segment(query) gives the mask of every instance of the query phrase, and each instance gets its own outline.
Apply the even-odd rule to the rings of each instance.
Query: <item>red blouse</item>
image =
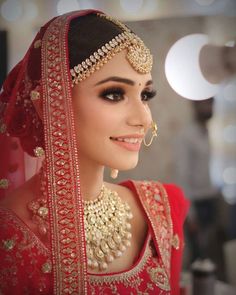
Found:
[[[142,250],[138,258],[132,267],[128,270],[117,273],[105,274],[89,274],[88,290],[88,294],[171,294],[175,295],[179,294],[179,276],[181,268],[181,264],[183,244],[183,236],[182,227],[188,205],[179,188],[173,185],[167,185],[163,186],[155,182],[133,182],[129,181],[122,184],[136,193],[141,205],[146,213],[149,230]],[[33,294],[53,294],[53,281],[51,272],[52,268],[50,258],[50,251],[28,227],[28,226],[11,211],[0,207],[0,294],[8,295]]]

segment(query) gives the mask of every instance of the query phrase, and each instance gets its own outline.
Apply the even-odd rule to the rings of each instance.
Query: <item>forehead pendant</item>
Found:
[[[89,57],[81,63],[76,66],[70,70],[72,78],[72,87],[79,82],[84,80],[88,77],[94,72],[98,70],[118,53],[125,49],[128,51],[126,57],[129,62],[136,72],[143,74],[150,73],[152,68],[153,58],[151,54],[149,49],[145,46],[144,42],[127,27],[121,22],[106,15],[102,14],[98,14],[98,16],[105,18],[115,24],[123,30],[123,32],[116,36],[111,40],[100,48]]]
[[[152,56],[149,49],[146,47],[142,40],[137,37],[131,41],[131,46],[127,48],[127,58],[132,67],[138,72],[143,74],[150,73],[152,68],[153,60]]]

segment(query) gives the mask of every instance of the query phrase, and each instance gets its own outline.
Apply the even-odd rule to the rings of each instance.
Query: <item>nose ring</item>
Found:
[[[147,148],[148,147],[152,144],[154,137],[157,137],[157,130],[158,130],[156,122],[152,121],[151,126],[151,132],[152,134],[149,142],[148,144],[145,137],[143,140],[144,144]]]

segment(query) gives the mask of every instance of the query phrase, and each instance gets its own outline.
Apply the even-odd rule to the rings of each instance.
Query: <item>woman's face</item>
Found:
[[[150,126],[152,120],[148,102],[155,94],[153,88],[151,74],[140,74],[135,71],[126,59],[126,52],[122,51],[113,58],[105,65],[84,81],[77,84],[73,89],[73,104],[74,108],[77,138],[79,150],[79,156],[82,162],[87,164],[92,163],[122,170],[130,169],[135,167],[138,161],[139,150],[145,133]]]

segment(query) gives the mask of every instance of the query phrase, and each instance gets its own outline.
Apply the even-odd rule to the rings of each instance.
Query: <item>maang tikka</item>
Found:
[[[146,74],[151,72],[152,67],[153,63],[153,59],[152,55],[149,50],[141,39],[136,35],[125,25],[119,21],[101,13],[98,13],[97,16],[104,18],[113,23],[124,31],[122,32],[106,43],[102,46],[95,52],[79,64],[70,69],[72,80],[72,87],[84,80],[88,78],[93,73],[101,68],[111,59],[117,54],[123,50],[127,50],[126,58],[135,71],[142,74]]]

